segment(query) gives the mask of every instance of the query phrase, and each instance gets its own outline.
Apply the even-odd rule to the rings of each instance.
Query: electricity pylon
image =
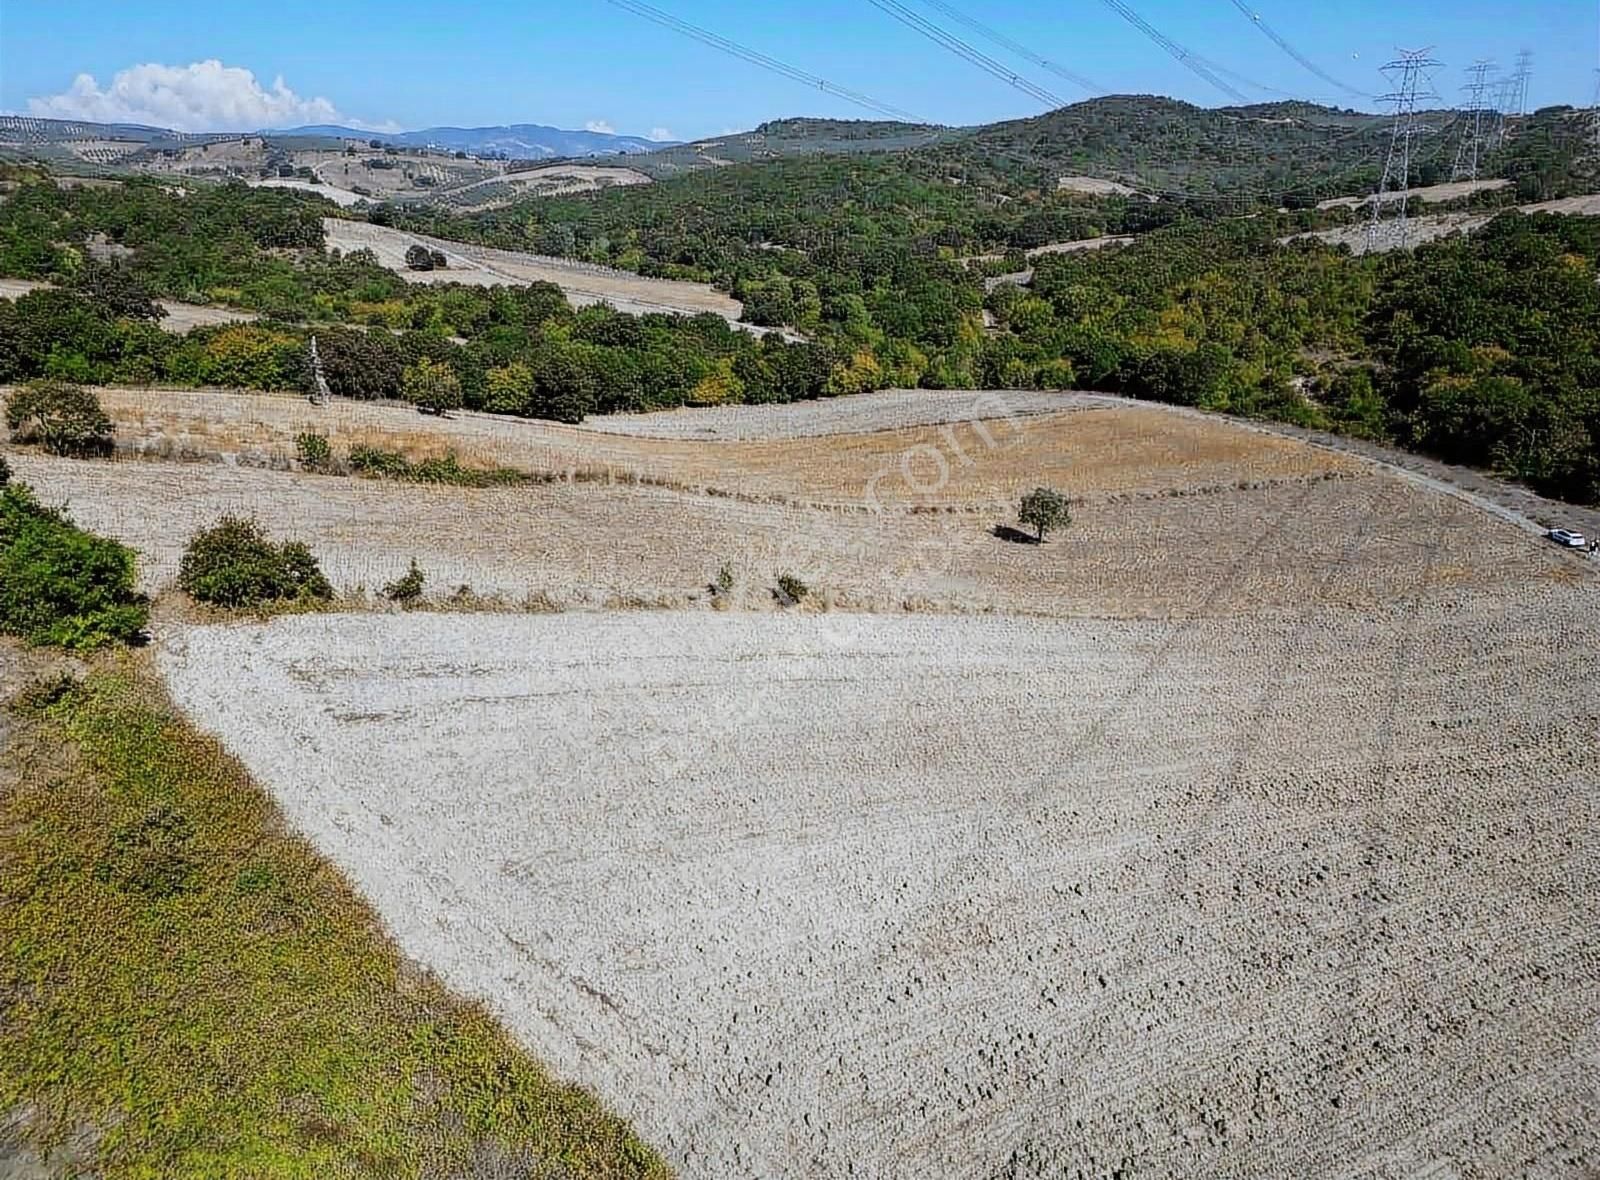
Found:
[[[1431,85],[1431,74],[1444,64],[1429,56],[1430,49],[1412,51],[1400,50],[1400,56],[1383,67],[1382,72],[1396,88],[1379,100],[1395,107],[1391,144],[1379,188],[1373,199],[1373,214],[1368,235],[1368,250],[1375,250],[1386,235],[1393,234],[1402,249],[1410,245],[1407,190],[1411,187],[1413,142],[1426,131],[1418,117],[1419,100],[1438,97]],[[1385,208],[1398,201],[1398,217],[1385,224]]]
[[[1480,158],[1484,148],[1484,119],[1486,112],[1486,95],[1489,89],[1488,75],[1496,68],[1492,62],[1480,59],[1467,72],[1469,80],[1464,89],[1468,98],[1463,120],[1463,130],[1452,175],[1452,181],[1477,180]]]

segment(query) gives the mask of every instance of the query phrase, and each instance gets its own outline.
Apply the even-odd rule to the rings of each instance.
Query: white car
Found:
[[[1565,529],[1552,529],[1546,534],[1548,538],[1558,544],[1569,548],[1582,549],[1587,546],[1587,541],[1582,533]]]

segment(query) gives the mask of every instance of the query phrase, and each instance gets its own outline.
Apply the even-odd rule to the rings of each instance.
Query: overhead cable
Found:
[[[771,56],[689,23],[640,0],[606,0],[612,5],[644,18],[677,33],[769,71],[836,96],[856,105],[895,120],[916,123],[925,122],[916,115],[797,68]]]
[[[1309,72],[1352,97],[1367,99],[1371,96],[1355,87],[1349,85],[1325,71],[1297,49],[1263,20],[1260,14],[1252,9],[1244,0],[1231,0],[1232,4],[1257,28],[1284,52]]]
[[[1051,109],[1067,105],[1065,100],[1024,77],[895,0],[869,0],[873,5],[939,45]]]
[[[1103,0],[1109,7],[1165,50],[1187,68],[1241,105],[1248,105],[1249,101],[1244,94],[1221,78],[1206,64],[1189,50],[1175,42],[1162,33],[1121,0]]]
[[[966,14],[943,0],[921,0],[924,4],[1016,55],[1096,96],[1107,93],[1106,88],[1089,78],[1070,70],[1036,53],[1020,42]]]

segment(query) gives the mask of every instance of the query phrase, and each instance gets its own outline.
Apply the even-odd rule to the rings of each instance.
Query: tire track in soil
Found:
[[[951,861],[937,874],[927,879],[920,897],[878,938],[879,950],[873,964],[880,967],[891,959],[893,948],[914,924],[920,925],[938,906],[931,900],[959,870],[968,872],[984,863],[987,834],[1017,810],[1024,809],[1053,790],[1061,779],[1090,753],[1101,746],[1114,723],[1123,717],[1146,690],[1150,682],[1170,661],[1184,640],[1191,638],[1212,609],[1253,570],[1261,554],[1284,538],[1290,521],[1299,518],[1316,485],[1307,484],[1296,499],[1287,504],[1226,571],[1186,617],[1173,623],[1167,637],[1158,644],[1123,693],[1092,720],[1048,777],[1021,791],[1002,794],[987,824],[978,818],[966,832],[965,848],[977,849]],[[701,1125],[699,1121],[685,1125],[686,1138],[694,1139]]]
[[[1188,827],[1188,839],[1169,852],[1157,896],[1182,899],[1191,857],[1205,844],[1205,834],[1214,829],[1217,816],[1231,800],[1247,764],[1261,746],[1264,723],[1289,670],[1286,661],[1277,660],[1258,694],[1248,719],[1238,727],[1241,737],[1235,746],[1226,773],[1221,776],[1202,814]],[[1309,601],[1313,604],[1299,612],[1292,633],[1280,642],[1280,648],[1292,650],[1324,610],[1322,594],[1331,587],[1338,576],[1354,568],[1357,554],[1369,540],[1380,517],[1378,506],[1391,492],[1391,485],[1379,485],[1352,538],[1329,567]],[[1170,912],[1151,910],[1138,920],[1124,944],[1136,950],[1161,944],[1150,930],[1158,918],[1171,917]],[[1097,1039],[1087,1037],[1077,1052],[1059,1061],[1054,1067],[1061,1075],[1080,1070],[1093,1051],[1103,1047]],[[1016,1137],[1015,1151],[1022,1151],[1033,1140],[1041,1119],[1037,1108],[1025,1131]],[[1133,975],[1153,965],[1148,951],[1139,958],[1118,964],[1119,974]],[[1432,563],[1417,584],[1425,587],[1432,573]],[[1185,928],[1186,937],[1200,933],[1202,928],[1194,924]],[[1227,953],[1219,939],[1210,949]],[[1277,524],[1298,513],[1284,512]],[[1254,549],[1245,560],[1254,558]]]

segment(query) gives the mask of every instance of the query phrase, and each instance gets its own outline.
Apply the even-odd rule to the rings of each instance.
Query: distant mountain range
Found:
[[[377,140],[395,146],[465,152],[482,156],[502,156],[509,159],[539,159],[641,154],[675,146],[675,142],[581,130],[576,131],[535,124],[521,124],[472,128],[437,127],[414,131],[382,133],[335,125],[318,125],[250,132],[180,132],[169,129],[133,124],[106,124],[0,115],[0,145],[56,144],[95,139],[160,146],[234,140],[246,136],[280,140],[295,139]]]
[[[644,138],[583,130],[573,131],[533,123],[471,128],[439,127],[396,133],[378,133],[334,125],[315,125],[262,133],[268,136],[323,136],[345,139],[377,140],[398,146],[460,151],[482,156],[500,155],[512,159],[535,159],[647,153],[675,145],[673,141],[654,141]]]

